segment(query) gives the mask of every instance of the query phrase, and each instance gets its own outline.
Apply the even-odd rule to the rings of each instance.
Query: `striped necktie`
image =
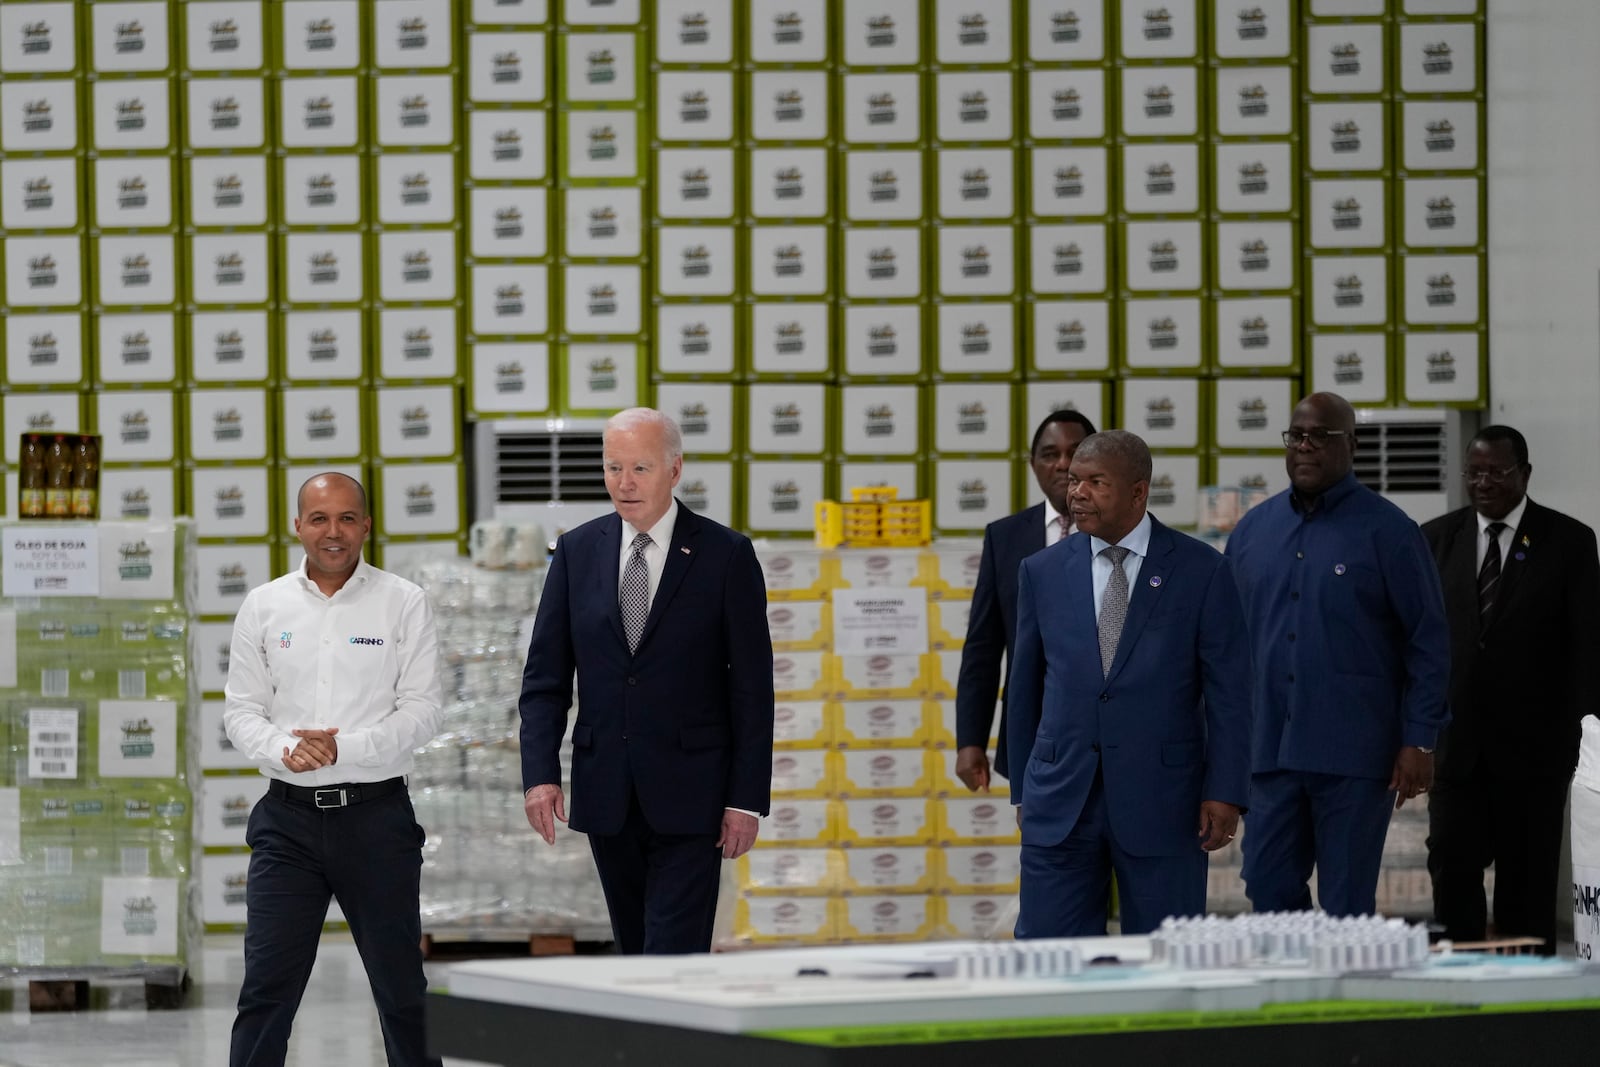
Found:
[[[1498,584],[1502,570],[1502,553],[1499,538],[1508,525],[1502,522],[1491,522],[1485,530],[1489,539],[1483,561],[1477,579],[1480,628],[1487,623],[1498,591]]]

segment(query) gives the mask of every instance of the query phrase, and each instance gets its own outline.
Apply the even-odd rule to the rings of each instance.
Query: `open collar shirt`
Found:
[[[328,597],[302,568],[250,591],[237,614],[230,652],[223,725],[232,744],[271,777],[305,787],[381,781],[411,772],[413,751],[435,738],[443,717],[437,634],[431,609],[420,586],[362,562],[341,589]],[[337,726],[337,762],[312,771],[293,773],[282,763],[283,750],[296,747],[295,729],[325,729]]]

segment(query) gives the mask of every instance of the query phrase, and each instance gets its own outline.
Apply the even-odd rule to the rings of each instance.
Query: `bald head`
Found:
[[[308,489],[330,489],[353,490],[356,499],[359,503],[359,515],[364,518],[367,514],[367,500],[364,488],[358,480],[340,472],[324,472],[307,479],[300,488],[297,495],[297,514],[304,516],[306,512]]]
[[[1109,468],[1119,477],[1129,482],[1149,481],[1152,475],[1153,463],[1149,448],[1145,441],[1137,435],[1126,430],[1114,429],[1093,433],[1079,443],[1073,458],[1093,459],[1099,465]]]
[[[1299,405],[1315,412],[1327,429],[1339,429],[1353,435],[1356,421],[1353,407],[1345,398],[1338,394],[1330,392],[1318,392],[1306,396]]]

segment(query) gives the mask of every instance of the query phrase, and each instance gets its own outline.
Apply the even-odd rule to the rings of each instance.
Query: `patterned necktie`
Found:
[[[644,552],[653,542],[647,533],[639,532],[633,540],[629,558],[621,581],[620,602],[624,631],[630,652],[636,651],[644,630],[649,611],[649,573]]]
[[[1114,660],[1121,632],[1127,615],[1129,596],[1128,578],[1122,564],[1131,550],[1120,546],[1108,546],[1100,553],[1111,561],[1112,571],[1103,595],[1102,605],[1098,618],[1099,643],[1103,674],[1107,676]]]
[[[1477,577],[1480,627],[1486,623],[1494,603],[1502,568],[1502,553],[1499,539],[1501,532],[1507,528],[1507,524],[1500,522],[1491,522],[1486,530],[1489,539],[1483,562]]]
[[[1057,540],[1065,540],[1070,534],[1070,520],[1068,516],[1064,514],[1057,517],[1057,523],[1059,527],[1059,534]]]

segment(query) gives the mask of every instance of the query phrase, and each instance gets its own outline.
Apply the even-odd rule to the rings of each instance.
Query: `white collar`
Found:
[[[669,547],[672,539],[678,514],[678,504],[674,495],[666,512],[649,530],[640,531],[626,520],[622,520],[622,546],[630,546],[638,533],[643,532],[648,533],[653,543],[664,550]]]
[[[1504,522],[1510,531],[1514,531],[1519,528],[1529,499],[1525,494],[1521,501],[1501,520],[1491,520],[1475,510],[1475,517],[1477,521],[1480,536],[1485,535],[1491,522],[1495,521]]]
[[[364,585],[369,582],[375,569],[362,558],[346,583],[335,591],[336,594],[346,588],[353,582]],[[305,586],[323,596],[327,596],[310,576],[308,569],[309,557],[303,559],[297,574]]]
[[[1134,529],[1116,543],[1142,559],[1147,557],[1153,528],[1150,514],[1146,512]],[[1090,544],[1092,555],[1096,557],[1111,544],[1098,537],[1091,535]]]

